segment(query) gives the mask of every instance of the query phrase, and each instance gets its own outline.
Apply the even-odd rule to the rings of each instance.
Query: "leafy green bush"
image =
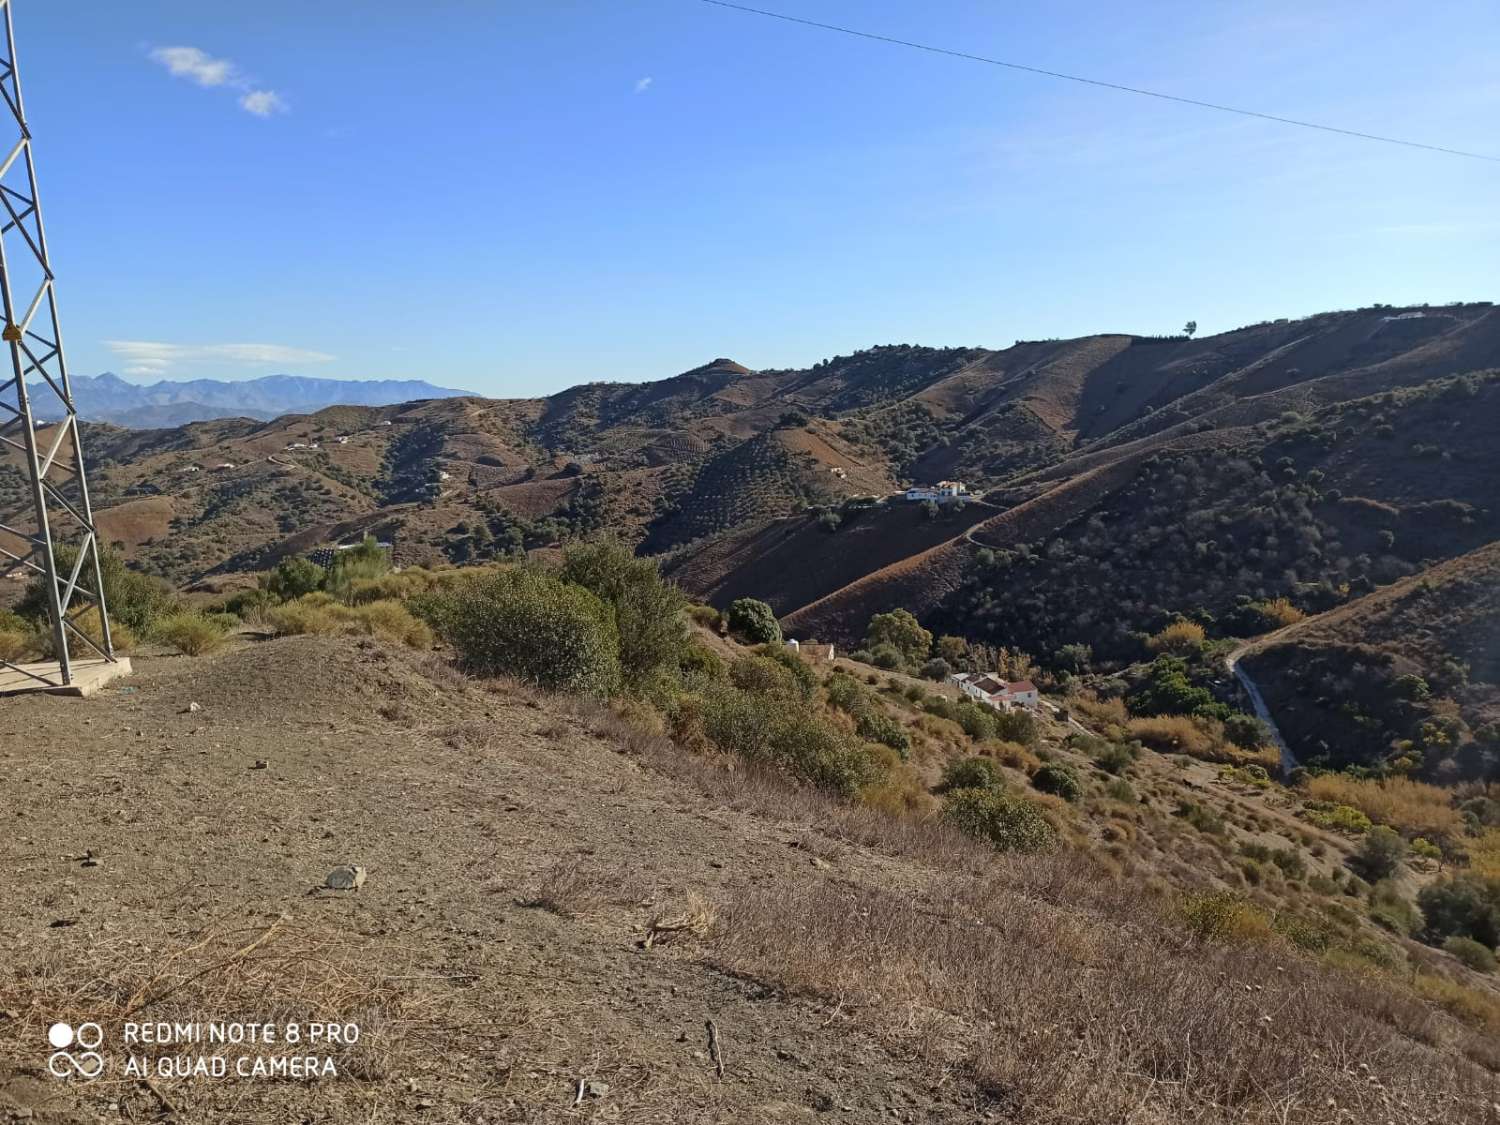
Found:
[[[366,535],[359,544],[346,550],[338,551],[323,580],[323,588],[338,600],[347,604],[353,603],[356,586],[383,577],[390,569],[389,552],[380,546],[372,536]]]
[[[1035,716],[1024,710],[1014,710],[1009,712],[988,712],[993,716],[995,736],[1003,740],[1018,743],[1024,746],[1035,746],[1041,737]]]
[[[280,601],[292,601],[322,588],[326,575],[324,569],[304,558],[294,556],[282,559],[264,580],[266,592]]]
[[[185,655],[195,656],[212,652],[222,644],[227,632],[222,622],[211,619],[200,613],[179,613],[161,620],[155,625],[154,634],[157,639],[176,648]]]
[[[804,700],[810,700],[817,694],[818,678],[811,665],[800,656],[798,652],[784,645],[767,645],[758,650],[759,655],[780,665],[790,673],[797,687],[798,692]]]
[[[1366,814],[1349,806],[1329,802],[1315,801],[1305,805],[1305,816],[1311,822],[1320,826],[1351,835],[1358,835],[1368,832],[1373,823]]]
[[[888,643],[873,646],[868,652],[868,662],[884,670],[904,670],[907,666],[907,660],[903,653],[895,646]]]
[[[1130,783],[1122,778],[1114,778],[1106,784],[1104,792],[1106,796],[1113,800],[1128,804],[1134,804],[1139,799]]]
[[[1496,968],[1496,957],[1493,949],[1469,938],[1454,936],[1444,941],[1442,948],[1473,970],[1483,973],[1493,973]]]
[[[1500,879],[1465,874],[1430,884],[1419,891],[1417,903],[1426,921],[1426,936],[1429,941],[1438,942],[1453,936],[1470,938],[1491,948],[1500,943]]]
[[[636,558],[627,548],[613,541],[568,548],[559,578],[589,590],[613,608],[619,637],[621,671],[627,688],[640,692],[676,667],[686,638],[685,597],[678,589],[661,578],[657,561]]]
[[[151,576],[129,570],[120,555],[110,549],[100,549],[99,561],[110,624],[119,623],[138,636],[148,634],[157,619],[176,611],[176,597],[165,583]],[[42,578],[30,583],[16,607],[19,616],[36,622],[44,634],[49,632],[48,622],[50,613],[46,588]],[[58,569],[65,574],[71,573],[80,553],[72,545],[60,545],[55,552]],[[80,584],[92,589],[94,577],[86,565],[80,572]],[[90,636],[100,633],[96,623]],[[50,643],[50,638],[43,636],[44,643]]]
[[[740,689],[757,695],[775,698],[790,702],[800,698],[799,687],[791,671],[779,663],[763,655],[741,655],[729,668],[729,680]]]
[[[765,697],[722,683],[707,686],[697,704],[704,734],[716,748],[777,767],[790,776],[841,796],[853,796],[859,789],[880,779],[887,765],[859,739],[832,726],[804,708],[769,706]]]
[[[508,675],[552,689],[602,696],[612,695],[620,686],[619,640],[613,611],[592,592],[535,569],[518,567],[471,579],[414,599],[412,606],[444,640],[453,645],[463,666],[480,675]]]
[[[782,633],[774,612],[767,603],[751,598],[738,598],[731,604],[727,617],[729,630],[751,643],[779,645],[782,641]]]
[[[967,789],[980,789],[1003,788],[1004,782],[999,763],[989,757],[972,756],[952,759],[946,765],[940,782],[936,789],[939,793]]]
[[[889,645],[899,653],[903,663],[915,666],[926,660],[933,641],[932,634],[922,627],[908,610],[897,609],[888,613],[873,615],[866,631],[865,647],[876,653],[882,646]]]
[[[896,751],[903,760],[909,755],[911,744],[910,736],[901,724],[883,713],[872,709],[865,712],[859,717],[856,730],[861,738],[882,744]]]
[[[1105,772],[1116,776],[1123,775],[1129,767],[1137,760],[1139,752],[1133,744],[1114,742],[1104,744],[1093,753],[1093,760],[1096,766]]]
[[[968,835],[987,840],[999,849],[1027,852],[1040,851],[1052,845],[1056,838],[1056,831],[1035,802],[991,788],[965,788],[952,791],[944,802],[943,817]]]
[[[1359,875],[1372,883],[1396,875],[1406,855],[1407,845],[1399,833],[1389,827],[1383,825],[1373,827],[1368,831],[1359,849],[1349,860],[1349,864]]]
[[[1040,767],[1031,777],[1031,784],[1039,791],[1052,794],[1070,802],[1076,801],[1082,796],[1083,786],[1076,772],[1069,766],[1056,763],[1050,763]]]
[[[923,664],[918,673],[922,678],[939,682],[943,682],[952,672],[952,667],[947,660],[937,656]]]

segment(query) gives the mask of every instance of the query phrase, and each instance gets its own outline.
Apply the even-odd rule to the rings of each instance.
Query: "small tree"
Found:
[[[1186,337],[1191,338],[1196,334],[1198,327],[1196,320],[1188,320],[1185,325],[1183,332]]]
[[[865,639],[865,646],[873,651],[887,643],[899,652],[908,664],[919,664],[925,661],[932,644],[932,634],[922,627],[911,613],[902,608],[887,613],[874,615],[870,620]]]
[[[1363,877],[1372,883],[1393,876],[1398,870],[1407,850],[1406,841],[1394,830],[1385,826],[1375,826],[1368,831],[1361,847],[1351,859],[1351,865]]]
[[[767,603],[753,598],[738,598],[731,604],[727,618],[730,630],[751,643],[766,644],[780,644],[782,640],[781,628],[774,612]]]
[[[304,558],[294,556],[283,559],[270,573],[265,580],[265,588],[273,596],[283,601],[294,600],[322,588],[326,573],[323,568]]]

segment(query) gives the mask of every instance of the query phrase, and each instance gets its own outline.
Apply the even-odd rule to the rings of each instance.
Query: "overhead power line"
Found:
[[[1101,80],[865,31],[723,0],[699,0],[710,5],[863,39],[994,66],[1060,80],[1313,130],[1477,160],[1500,163],[1500,157],[1406,139],[1381,135],[1293,118]]]

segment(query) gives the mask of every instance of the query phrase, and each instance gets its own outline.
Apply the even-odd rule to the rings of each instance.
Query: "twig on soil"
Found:
[[[710,1055],[714,1062],[718,1079],[723,1080],[725,1070],[720,1040],[717,1026],[714,1020],[710,1019],[705,1022],[708,1034],[708,1044]]]

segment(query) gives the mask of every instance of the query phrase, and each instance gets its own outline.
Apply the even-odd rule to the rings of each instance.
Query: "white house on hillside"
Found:
[[[907,501],[934,501],[938,503],[947,503],[969,499],[971,495],[963,483],[956,481],[941,481],[935,486],[915,486],[906,490],[904,497]]]
[[[991,673],[952,673],[946,681],[959,687],[965,694],[998,709],[1006,711],[1019,707],[1028,710],[1035,709],[1039,702],[1039,691],[1030,680],[1006,681]]]

